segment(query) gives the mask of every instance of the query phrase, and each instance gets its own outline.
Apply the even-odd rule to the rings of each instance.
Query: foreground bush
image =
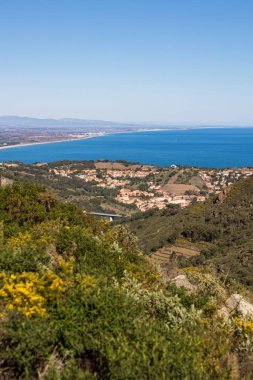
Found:
[[[51,193],[40,187],[26,185],[22,187],[16,185],[11,188],[0,189],[1,204],[0,209],[2,247],[0,251],[0,378],[7,379],[173,379],[229,379],[229,367],[227,359],[233,337],[231,329],[213,317],[209,319],[194,307],[194,297],[191,305],[185,307],[178,296],[163,287],[155,270],[150,267],[139,251],[136,240],[127,229],[121,226],[111,227],[106,223],[83,215],[73,206],[60,204]]]

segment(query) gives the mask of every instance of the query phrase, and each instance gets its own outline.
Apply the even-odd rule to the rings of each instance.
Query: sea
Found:
[[[144,164],[152,164],[160,166],[179,165],[202,167],[229,168],[234,167],[253,166],[253,128],[205,128],[201,129],[169,130],[111,134],[88,139],[78,140],[11,148],[0,150],[0,161],[18,161],[26,163],[45,162],[64,160],[124,160],[132,162],[140,162]]]

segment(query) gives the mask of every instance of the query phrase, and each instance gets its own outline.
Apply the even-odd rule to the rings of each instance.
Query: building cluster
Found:
[[[176,204],[182,207],[188,206],[193,200],[200,202],[205,200],[205,196],[195,195],[176,195],[161,189],[162,186],[158,184],[154,181],[147,178],[151,173],[154,180],[155,175],[159,173],[155,167],[146,166],[137,169],[127,168],[123,170],[111,169],[84,169],[80,171],[76,171],[71,168],[65,167],[50,169],[54,174],[66,177],[70,177],[73,175],[84,181],[96,185],[94,186],[112,189],[118,189],[118,195],[115,197],[118,202],[130,205],[133,204],[141,211],[146,211],[153,208],[163,209],[169,204]],[[133,189],[131,185],[138,183],[138,181],[147,184],[147,190]]]
[[[61,168],[50,168],[49,171],[50,172],[56,175],[63,176],[61,177],[66,177],[70,178],[72,173],[74,172],[74,170],[69,169],[65,167]]]
[[[197,202],[198,201],[204,201],[206,197],[202,196],[178,195],[174,196],[168,192],[162,191],[158,193],[136,190],[132,191],[132,190],[125,188],[121,188],[120,192],[116,198],[119,202],[127,204],[135,204],[140,211],[146,211],[155,207],[159,209],[163,209],[169,204],[176,204],[182,207],[187,207],[195,198]]]
[[[219,193],[221,190],[237,181],[253,174],[253,168],[242,168],[240,169],[225,169],[217,171],[218,170],[201,170],[199,171],[199,175],[202,179],[207,187],[208,193]]]
[[[203,182],[202,191],[196,192],[187,191],[183,194],[179,194],[171,191],[164,191],[162,184],[156,181],[156,176],[159,172],[156,167],[148,166],[143,166],[139,168],[132,168],[126,166],[124,170],[116,169],[106,169],[88,168],[77,170],[70,166],[63,166],[63,167],[49,169],[56,175],[67,177],[75,176],[82,180],[95,186],[110,189],[117,189],[118,193],[116,196],[116,200],[121,203],[130,205],[133,204],[141,211],[146,211],[153,208],[163,209],[169,204],[173,204],[185,207],[194,202],[203,202],[211,193],[217,193],[227,186],[241,179],[253,174],[253,168],[229,169],[202,169],[197,172]],[[138,184],[145,184],[145,190],[140,190]]]
[[[129,169],[123,170],[111,170],[105,169],[101,170],[91,169],[84,170],[82,174],[77,174],[77,177],[87,182],[91,182],[96,183],[98,187],[111,188],[120,188],[128,185],[131,183],[131,179],[142,179],[148,176],[153,169],[145,168],[140,170],[133,170]],[[153,170],[153,174],[155,174],[154,172]]]

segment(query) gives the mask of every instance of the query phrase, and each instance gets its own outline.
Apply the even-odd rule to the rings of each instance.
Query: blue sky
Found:
[[[247,0],[0,0],[0,115],[10,114],[40,117],[70,117],[126,121],[168,123],[248,124],[253,123],[253,0]]]

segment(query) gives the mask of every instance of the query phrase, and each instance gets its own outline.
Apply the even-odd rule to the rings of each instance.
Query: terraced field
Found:
[[[187,258],[195,256],[199,254],[199,251],[195,248],[188,248],[177,246],[171,246],[169,247],[164,247],[160,249],[153,254],[151,256],[152,260],[157,264],[164,265],[164,264],[168,264],[170,262],[170,258],[172,254],[176,254],[176,256],[183,256]]]

